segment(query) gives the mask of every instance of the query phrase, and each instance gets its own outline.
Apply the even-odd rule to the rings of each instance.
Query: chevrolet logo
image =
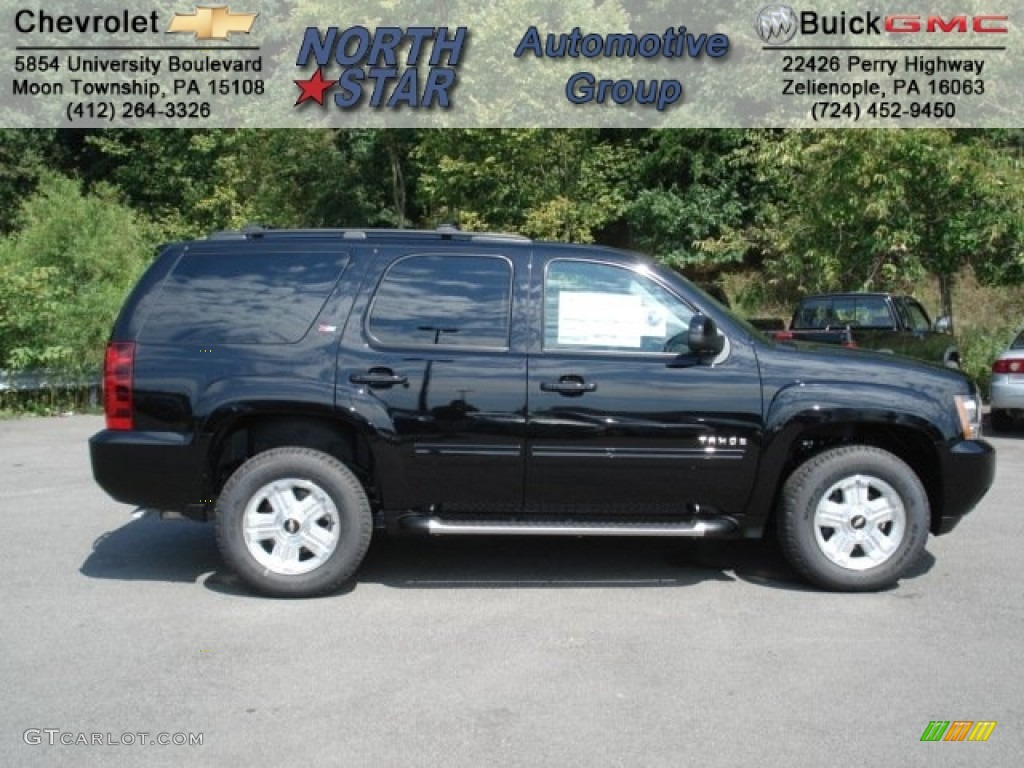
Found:
[[[194,33],[197,40],[227,40],[229,33],[249,33],[258,14],[252,13],[233,14],[228,10],[228,6],[217,6],[215,7],[196,7],[195,12],[190,14],[176,13],[167,29],[167,33]]]

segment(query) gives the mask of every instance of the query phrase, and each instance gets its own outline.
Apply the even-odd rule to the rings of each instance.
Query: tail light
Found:
[[[1024,360],[1020,359],[1003,359],[994,361],[992,368],[992,372],[997,374],[1024,373]]]
[[[103,381],[103,395],[107,429],[112,430],[133,430],[133,391],[133,370],[135,350],[135,344],[131,342],[110,342],[107,347],[105,358]]]
[[[777,341],[785,341],[794,339],[794,334],[789,331],[777,331],[772,334],[774,339]]]

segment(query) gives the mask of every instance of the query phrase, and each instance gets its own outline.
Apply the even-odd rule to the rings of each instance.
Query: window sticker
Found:
[[[558,312],[558,332],[557,341],[558,345],[615,347],[636,349],[641,347],[643,336],[655,335],[659,321],[663,324],[663,319],[645,310],[641,297],[635,295],[569,291],[561,291],[559,295]]]

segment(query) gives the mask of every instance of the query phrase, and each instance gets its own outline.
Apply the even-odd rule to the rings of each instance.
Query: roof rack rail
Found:
[[[221,230],[210,233],[206,239],[217,240],[269,238],[337,238],[351,240],[384,239],[394,239],[415,237],[476,242],[532,242],[531,238],[514,233],[492,232],[465,232],[452,223],[441,224],[434,229],[362,228],[322,228],[300,229],[277,229],[269,226],[253,223],[236,230]]]

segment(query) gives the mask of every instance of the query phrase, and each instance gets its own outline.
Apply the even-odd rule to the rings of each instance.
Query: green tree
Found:
[[[411,214],[399,208],[406,203],[410,181],[403,176],[415,132],[319,130],[185,130],[93,132],[87,139],[80,171],[86,180],[115,182],[131,205],[160,224],[168,238],[204,235],[208,232],[254,222],[283,227],[398,225]]]
[[[706,246],[730,230],[741,228],[749,218],[755,198],[751,195],[753,171],[740,152],[747,142],[744,130],[720,130],[666,129],[658,132],[637,131],[634,140],[642,158],[636,180],[636,195],[625,212],[633,242],[643,250],[674,266],[690,268],[707,272],[742,263],[748,252],[742,243],[731,243],[719,249]]]
[[[151,252],[152,230],[139,216],[119,202],[113,188],[98,184],[90,194],[83,194],[79,182],[53,174],[43,174],[36,192],[25,201],[18,213],[19,231],[0,240],[0,365],[11,368],[56,367],[85,370],[97,368],[112,322],[129,288],[138,277]]]
[[[775,199],[762,203],[753,232],[731,234],[764,251],[767,276],[782,295],[817,290],[909,289],[927,274],[940,280],[943,314],[952,315],[951,289],[957,272],[970,265],[983,271],[993,264],[1020,263],[1021,225],[1020,177],[1007,163],[1007,155],[983,141],[959,140],[955,132],[944,130],[905,130],[837,131],[813,130],[757,135],[753,152],[761,182],[775,190]]]
[[[597,130],[543,130],[531,129],[497,130],[465,129],[426,132],[414,153],[418,169],[418,197],[426,222],[454,221],[467,229],[509,230],[540,238],[582,242],[594,241],[596,233],[624,215],[630,196],[635,153],[631,147],[606,140]]]
[[[62,146],[56,140],[56,130],[27,130],[1,129],[0,134],[0,234],[10,232],[15,225],[15,220],[21,201],[33,191],[42,173],[48,168],[59,167],[66,159]]]

